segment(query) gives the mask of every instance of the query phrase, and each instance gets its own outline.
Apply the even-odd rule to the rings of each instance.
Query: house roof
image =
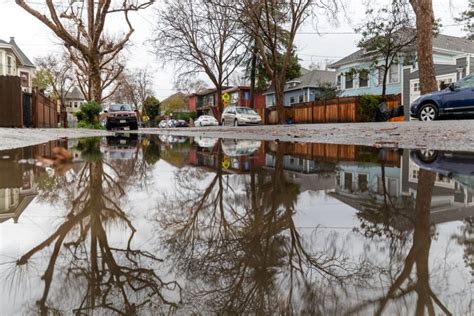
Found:
[[[336,73],[333,71],[317,70],[313,70],[304,74],[298,78],[288,81],[285,87],[284,91],[290,91],[302,89],[307,88],[317,88],[324,84],[334,84],[336,80]],[[275,88],[270,88],[265,94],[273,93]],[[289,85],[292,83],[296,83],[297,84]]]
[[[85,100],[85,99],[81,91],[80,91],[78,87],[74,87],[71,92],[66,93],[65,99],[76,100]]]
[[[457,52],[466,53],[474,53],[474,42],[463,38],[445,35],[443,34],[439,34],[433,37],[433,47],[435,48],[448,50]],[[337,68],[344,65],[358,62],[369,61],[373,56],[366,53],[364,49],[360,49],[355,52],[328,66],[331,68]],[[408,50],[416,50],[415,46],[411,46]]]
[[[0,44],[8,44],[11,46],[12,50],[16,52],[19,56],[18,57],[20,60],[23,66],[30,67],[35,67],[33,63],[31,61],[24,53],[15,42],[14,37],[11,37],[9,42],[8,42],[1,40],[0,39]]]

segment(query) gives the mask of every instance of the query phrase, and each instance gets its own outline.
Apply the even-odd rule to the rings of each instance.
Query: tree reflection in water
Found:
[[[406,311],[411,310],[410,297],[416,293],[415,315],[435,315],[440,313],[435,310],[441,311],[448,316],[452,314],[433,291],[430,285],[429,255],[432,238],[431,211],[431,203],[436,174],[430,171],[420,169],[418,179],[416,203],[414,213],[413,238],[411,247],[407,254],[402,261],[401,267],[397,267],[396,263],[391,261],[389,267],[374,267],[374,271],[384,271],[380,278],[390,283],[386,285],[388,289],[383,295],[366,301],[352,309],[348,314],[355,314],[369,308],[374,310],[376,315],[381,315],[387,311],[388,307],[391,303],[395,304],[399,310],[405,303]],[[396,238],[397,234],[388,234],[387,239]],[[385,226],[381,226],[381,230],[385,230]],[[396,212],[394,216],[398,216]]]
[[[67,198],[71,197],[69,209],[64,221],[51,235],[17,260],[17,268],[26,266],[42,256],[47,262],[42,278],[44,285],[43,293],[37,304],[38,311],[44,315],[65,310],[71,310],[76,314],[88,314],[93,312],[114,313],[125,315],[131,315],[144,310],[164,311],[176,307],[180,296],[180,287],[175,281],[166,282],[153,270],[161,260],[146,251],[133,249],[132,244],[135,232],[135,228],[125,212],[121,209],[120,200],[124,197],[126,185],[132,176],[142,177],[146,169],[138,157],[132,163],[129,159],[123,164],[102,160],[98,139],[88,139],[80,143],[85,162],[75,177],[70,175],[54,181],[57,185],[50,187],[51,191],[68,190],[50,195],[56,200],[64,194]],[[121,245],[112,245],[109,236],[118,226],[120,234],[127,234],[126,242]],[[49,197],[49,192],[43,192],[45,197]],[[68,298],[69,291],[73,294]],[[47,251],[52,248],[51,254]]]
[[[162,228],[159,233],[176,273],[183,276],[186,280],[184,299],[191,312],[206,311],[219,314],[272,314],[315,313],[324,314],[332,304],[324,305],[324,299],[314,300],[313,284],[317,284],[320,288],[327,287],[332,283],[341,284],[364,273],[364,264],[352,264],[342,252],[337,250],[332,240],[326,240],[320,243],[328,246],[316,252],[305,243],[296,226],[293,218],[300,186],[287,181],[283,168],[284,144],[279,144],[275,158],[276,163],[273,170],[253,170],[250,175],[226,175],[222,167],[223,155],[218,142],[214,150],[217,162],[214,172],[201,175],[202,181],[195,181],[196,172],[186,168],[175,173],[176,188],[159,207],[156,218]]]

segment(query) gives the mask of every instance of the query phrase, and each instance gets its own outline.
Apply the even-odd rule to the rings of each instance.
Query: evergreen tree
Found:
[[[469,6],[468,10],[464,11],[459,18],[456,19],[456,21],[461,23],[464,24],[465,28],[464,28],[468,33],[467,38],[470,40],[474,40],[474,0],[469,0]]]

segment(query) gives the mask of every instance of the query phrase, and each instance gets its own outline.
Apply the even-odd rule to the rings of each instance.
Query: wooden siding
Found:
[[[37,90],[33,90],[33,118],[34,126],[40,128],[53,128],[57,127],[57,123],[58,116],[56,103],[52,101],[43,94]]]

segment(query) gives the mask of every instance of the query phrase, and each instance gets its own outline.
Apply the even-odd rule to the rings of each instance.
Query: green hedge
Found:
[[[360,121],[363,122],[370,122],[372,121],[380,103],[382,102],[382,97],[377,95],[361,95],[359,101],[359,105],[358,109]]]

